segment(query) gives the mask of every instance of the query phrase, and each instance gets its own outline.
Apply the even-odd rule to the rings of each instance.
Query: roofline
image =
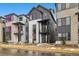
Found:
[[[22,14],[17,16],[21,17],[19,16],[25,16],[26,18],[26,14]]]
[[[18,17],[18,15],[14,13],[9,13],[11,14],[5,15],[5,17],[10,15],[14,15]]]
[[[49,11],[49,12],[51,16],[55,23],[56,24],[58,23],[56,22],[54,17],[50,10]]]
[[[0,18],[6,19],[4,17],[0,16]]]
[[[32,10],[36,9],[38,11],[43,14],[41,11],[34,7],[33,7],[29,13],[26,15],[29,15],[32,11]]]
[[[41,7],[48,11],[50,14],[56,25],[55,17],[54,19],[52,12],[51,14],[50,9],[48,9],[40,5],[38,5],[37,8]]]
[[[40,5],[38,5],[37,8],[41,7],[46,10],[48,11],[50,10]]]

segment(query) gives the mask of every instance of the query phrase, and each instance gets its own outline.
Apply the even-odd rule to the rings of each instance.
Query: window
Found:
[[[58,26],[61,26],[61,19],[58,19]]]
[[[4,19],[8,22],[12,21],[11,20],[11,16],[6,16],[6,19]]]
[[[61,10],[61,3],[58,3],[57,7],[59,8],[56,9]]]
[[[66,33],[62,33],[62,40],[66,40]]]
[[[62,39],[59,40],[70,40],[70,32],[65,32],[67,33],[58,33],[58,37]]]
[[[22,21],[22,17],[20,17],[19,20]]]
[[[65,22],[65,18],[62,18],[62,26],[66,24]]]
[[[62,3],[62,10],[65,9],[66,9],[66,3]]]
[[[71,3],[66,3],[66,8],[69,8],[70,4]]]
[[[65,37],[67,35],[64,33],[62,33],[62,36]]]
[[[71,18],[70,17],[66,17],[64,18],[58,19],[58,26],[69,25],[70,25],[71,21]]]
[[[70,17],[67,17],[66,20],[66,25],[70,25]]]
[[[58,37],[61,37],[61,33],[58,33]]]

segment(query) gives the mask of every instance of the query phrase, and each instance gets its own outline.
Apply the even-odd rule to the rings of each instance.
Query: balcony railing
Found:
[[[11,22],[14,24],[17,25],[19,24],[24,25],[24,22],[22,21],[16,20]]]

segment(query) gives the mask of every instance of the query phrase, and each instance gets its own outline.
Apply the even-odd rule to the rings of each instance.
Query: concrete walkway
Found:
[[[53,53],[56,52],[68,54],[79,54],[79,48],[65,47],[67,46],[63,47],[57,47],[52,45],[42,46],[36,45],[24,44],[0,44],[0,48],[9,48],[22,49],[34,51],[49,52]]]

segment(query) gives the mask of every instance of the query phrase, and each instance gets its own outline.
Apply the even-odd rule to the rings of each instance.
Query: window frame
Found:
[[[69,16],[70,17],[66,17],[66,25],[71,25],[71,17]],[[67,19],[68,18],[70,19]],[[69,23],[68,24],[68,22],[69,22]]]
[[[58,22],[58,26],[61,26],[62,22],[61,23],[61,18],[56,20],[58,20],[57,24]]]

